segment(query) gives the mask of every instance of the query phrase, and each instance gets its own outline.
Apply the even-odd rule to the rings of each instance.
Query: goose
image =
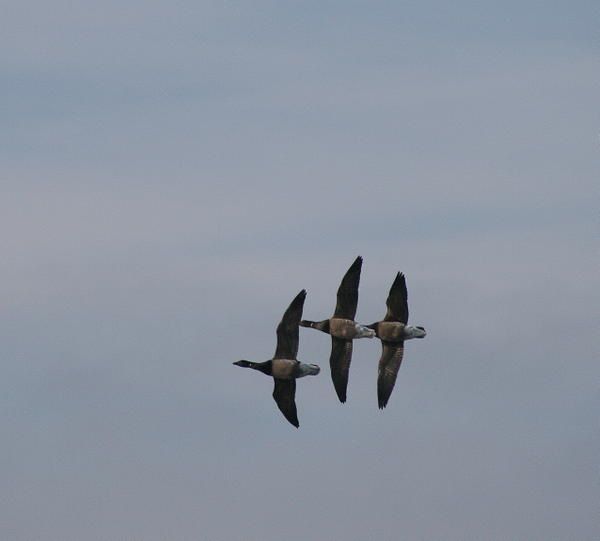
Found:
[[[398,272],[392,285],[386,302],[387,311],[383,320],[367,326],[375,331],[377,337],[382,341],[382,353],[379,361],[377,391],[379,409],[385,409],[395,384],[399,368],[403,358],[405,340],[416,338],[424,338],[427,334],[424,328],[420,326],[411,326],[407,324],[409,313],[408,309],[406,279],[403,273]]]
[[[275,353],[272,359],[262,362],[253,362],[246,360],[240,360],[232,364],[242,367],[254,369],[274,378],[274,390],[272,395],[279,409],[290,423],[298,429],[299,425],[295,400],[296,384],[296,379],[309,375],[317,375],[320,371],[319,365],[301,363],[296,359],[299,345],[299,323],[302,316],[303,307],[307,291],[302,290],[292,301],[286,310],[276,330],[277,338],[277,344]]]
[[[354,321],[356,313],[358,300],[358,290],[363,257],[358,256],[352,264],[344,276],[337,292],[337,303],[333,317],[319,322],[304,320],[300,321],[301,326],[316,329],[331,335],[332,345],[330,360],[331,376],[336,393],[341,403],[346,403],[347,389],[352,352],[352,340],[366,337],[371,338],[375,336],[376,331]]]

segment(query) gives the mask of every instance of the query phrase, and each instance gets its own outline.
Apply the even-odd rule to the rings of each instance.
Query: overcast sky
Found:
[[[0,434],[0,538],[12,541],[299,540],[591,541],[599,536],[598,310],[599,42],[600,12],[595,2],[277,2],[107,1],[99,3],[23,1],[5,4],[0,19]],[[379,341],[361,340],[355,346],[346,406],[338,403],[328,374],[329,336],[302,328],[299,359],[322,365],[321,375],[298,381],[299,431],[286,422],[273,403],[271,379],[231,365],[237,359],[266,360],[274,354],[276,325],[293,296],[306,287],[305,317],[318,320],[332,314],[338,282],[357,254],[364,257],[357,320],[368,324],[382,317],[390,284],[399,269],[407,275],[412,323],[428,328],[427,339],[408,343],[395,390],[384,413],[377,409],[376,386]]]

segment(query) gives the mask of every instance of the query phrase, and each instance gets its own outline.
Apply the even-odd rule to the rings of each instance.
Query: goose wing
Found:
[[[299,325],[302,315],[304,302],[306,295],[306,291],[302,290],[292,301],[283,316],[277,328],[277,344],[274,359],[296,359],[299,343]]]
[[[396,277],[390,289],[386,303],[387,309],[386,315],[383,321],[398,321],[407,324],[409,313],[408,308],[406,283],[404,274],[399,272]]]
[[[382,341],[382,354],[379,361],[377,389],[379,409],[385,408],[387,404],[394,387],[399,369],[403,358],[404,346],[403,342],[394,343]]]
[[[332,349],[330,359],[331,377],[339,400],[343,403],[346,401],[346,395],[349,376],[349,371],[353,349],[352,340],[348,340],[337,338],[332,336]]]
[[[274,386],[273,397],[279,409],[290,423],[296,427],[299,428],[299,423],[297,415],[297,410],[295,402],[296,380],[292,379],[287,380],[274,378]]]
[[[362,262],[362,257],[358,256],[345,274],[337,291],[337,303],[333,317],[353,320],[356,314],[358,299],[358,291]]]

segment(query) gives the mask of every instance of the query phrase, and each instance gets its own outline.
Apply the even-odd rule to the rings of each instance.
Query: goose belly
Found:
[[[295,378],[298,361],[297,360],[283,359],[273,359],[272,362],[272,377],[280,379],[293,379]]]
[[[357,324],[353,321],[348,319],[335,318],[330,319],[330,327],[329,331],[332,336],[343,339],[354,339],[358,334]]]
[[[405,324],[400,322],[380,322],[377,327],[377,336],[382,340],[393,342],[398,342],[404,340],[405,336]]]

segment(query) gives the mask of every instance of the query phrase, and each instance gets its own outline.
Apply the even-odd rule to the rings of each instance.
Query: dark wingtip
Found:
[[[405,276],[403,272],[398,272],[390,288],[390,295],[395,291],[399,290],[402,292],[403,296],[407,296],[407,291],[406,280]]]
[[[347,272],[355,271],[360,270],[362,267],[363,258],[361,256],[357,256],[356,258],[350,266]]]
[[[332,371],[332,380],[335,392],[338,398],[341,403],[345,403],[347,398],[347,380],[345,386],[343,382],[338,381],[334,376]]]
[[[291,419],[287,417],[286,418],[290,424],[296,428],[299,428],[299,421],[296,419]]]
[[[303,302],[306,297],[307,292],[305,291],[307,290],[303,289],[295,296],[290,305],[293,305],[298,303],[299,302]]]

